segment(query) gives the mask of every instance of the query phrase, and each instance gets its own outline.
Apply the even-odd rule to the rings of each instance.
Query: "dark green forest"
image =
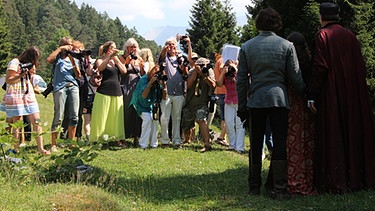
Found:
[[[117,18],[113,20],[109,17],[107,13],[99,13],[96,9],[89,5],[83,4],[79,6],[69,0],[0,0],[0,74],[5,72],[7,63],[14,57],[18,55],[29,46],[34,45],[38,47],[42,54],[42,58],[40,62],[40,70],[45,70],[51,68],[45,63],[45,58],[53,51],[57,48],[59,40],[64,36],[69,36],[84,43],[86,49],[91,49],[94,58],[97,55],[99,46],[109,40],[114,41],[121,49],[127,39],[133,37],[137,40],[141,48],[148,47],[156,54],[160,52],[160,47],[153,41],[149,41],[140,36],[134,28],[130,29]],[[39,71],[39,74],[46,78],[49,77],[50,71]]]
[[[122,46],[128,38],[133,37],[137,40],[141,48],[146,47],[150,48],[156,57],[162,48],[154,42],[146,40],[138,34],[136,28],[129,28],[121,22],[119,18],[111,19],[107,13],[100,13],[94,8],[87,4],[78,5],[70,0],[0,0],[0,74],[5,72],[6,66],[10,59],[18,55],[25,49],[31,45],[37,46],[42,53],[41,65],[40,70],[47,70],[51,68],[46,64],[45,59],[57,46],[59,38],[70,35],[73,39],[82,41],[87,49],[91,49],[95,58],[100,45],[109,40],[116,42],[117,46]],[[279,12],[283,19],[283,29],[276,33],[285,38],[291,31],[298,31],[305,35],[311,45],[314,34],[320,28],[319,17],[319,3],[327,0],[249,0],[249,5],[243,5],[247,10],[248,23],[243,26],[237,26],[235,15],[230,0],[196,0],[191,9],[191,15],[187,32],[191,39],[193,46],[193,50],[201,56],[207,57],[214,52],[219,52],[223,45],[227,43],[238,45],[259,34],[254,25],[254,18],[262,8],[272,7]],[[334,0],[340,7],[340,23],[355,33],[362,44],[362,51],[366,61],[369,79],[375,79],[375,4],[373,0]],[[49,71],[39,71],[40,75],[49,78]]]

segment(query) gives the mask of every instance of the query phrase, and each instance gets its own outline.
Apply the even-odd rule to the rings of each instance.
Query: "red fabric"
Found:
[[[316,97],[317,115],[317,119],[316,126],[317,136],[315,144],[315,159],[314,163],[315,185],[318,190],[322,192],[342,193],[352,190],[357,190],[369,188],[375,188],[375,131],[373,114],[370,107],[368,90],[365,79],[366,74],[365,65],[360,49],[359,43],[353,33],[338,24],[330,24],[323,28],[316,34],[315,41],[315,47],[313,54],[314,67],[308,90]]]
[[[288,174],[288,191],[293,194],[310,195],[315,194],[316,192],[313,187],[313,163],[314,141],[314,123],[312,114],[307,107],[305,99],[297,94],[292,88],[288,90],[290,104],[288,136],[287,141]]]

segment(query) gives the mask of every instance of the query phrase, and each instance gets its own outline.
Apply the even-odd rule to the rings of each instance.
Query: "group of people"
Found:
[[[243,121],[249,121],[250,139],[249,168],[249,195],[261,195],[262,180],[261,176],[263,140],[269,118],[273,144],[269,173],[264,186],[272,189],[269,196],[279,199],[288,199],[293,194],[309,195],[321,192],[338,193],[375,188],[375,138],[374,115],[369,104],[369,94],[366,82],[366,70],[359,43],[354,34],[339,24],[339,8],[337,4],[327,2],[320,4],[320,19],[322,28],[316,33],[311,54],[304,37],[301,33],[293,32],[285,39],[275,34],[282,27],[281,16],[272,8],[261,10],[255,20],[256,28],[260,31],[259,35],[247,41],[241,46],[237,79],[237,92],[239,104],[238,114]]]
[[[160,123],[160,144],[165,147],[181,148],[183,144],[189,144],[195,134],[196,123],[204,144],[201,153],[212,150],[209,128],[212,103],[218,103],[220,109],[221,131],[217,142],[240,153],[244,152],[245,125],[248,125],[250,137],[249,170],[249,195],[260,195],[262,185],[262,153],[265,134],[272,130],[272,153],[268,177],[265,186],[272,189],[270,193],[273,198],[290,198],[290,193],[307,195],[323,192],[339,193],[375,187],[375,128],[365,78],[365,63],[362,57],[359,43],[354,34],[337,23],[339,19],[339,6],[333,3],[321,3],[320,8],[320,19],[322,27],[316,34],[313,48],[311,52],[303,35],[295,31],[285,39],[274,33],[282,27],[281,17],[273,8],[262,9],[254,21],[260,34],[241,45],[238,60],[228,60],[218,57],[213,68],[210,60],[194,54],[189,36],[170,37],[166,42],[155,64],[150,49],[140,49],[136,40],[132,38],[127,40],[121,52],[113,41],[106,42],[100,48],[99,58],[94,61],[84,49],[83,44],[66,37],[60,39],[59,47],[47,57],[47,62],[53,65],[53,84],[54,116],[51,129],[52,133],[51,152],[57,152],[57,129],[66,118],[68,138],[74,140],[78,131],[83,131],[77,125],[82,124],[81,116],[89,115],[83,119],[86,138],[91,141],[114,140],[121,146],[126,138],[133,138],[135,145],[143,149],[158,147],[158,127]],[[9,63],[6,76],[6,93],[0,108],[6,112],[9,122],[14,122],[28,116],[35,132],[41,133],[39,111],[29,74],[37,69],[40,52],[36,47],[31,47]],[[101,76],[101,83],[97,88],[87,80],[96,70]],[[36,139],[39,153],[46,155],[52,153],[43,148],[43,140],[40,134]],[[188,47],[187,57],[178,51],[178,40],[184,40]],[[19,129],[14,129],[15,138],[19,138]],[[30,62],[26,72],[21,66]],[[229,143],[224,139],[228,135]]]

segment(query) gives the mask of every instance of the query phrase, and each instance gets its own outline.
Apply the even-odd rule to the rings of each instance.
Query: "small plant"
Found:
[[[63,152],[58,154],[54,154],[49,157],[43,156],[39,156],[35,157],[34,165],[37,172],[39,178],[48,181],[69,181],[78,178],[82,171],[83,166],[87,167],[84,162],[90,162],[98,156],[97,150],[102,146],[98,143],[94,144],[84,140],[74,141],[68,138],[63,144],[70,147],[65,147]],[[48,165],[42,165],[46,163]]]

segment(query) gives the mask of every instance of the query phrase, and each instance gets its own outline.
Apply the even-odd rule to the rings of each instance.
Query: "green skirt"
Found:
[[[124,122],[123,96],[110,96],[99,93],[96,93],[95,95],[92,112],[91,127],[90,140],[97,141],[110,141],[123,140],[125,139]]]

